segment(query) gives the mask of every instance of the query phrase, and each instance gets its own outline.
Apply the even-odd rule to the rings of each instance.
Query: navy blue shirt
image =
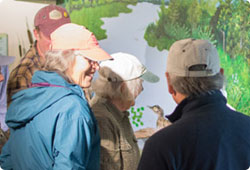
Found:
[[[215,91],[211,94],[207,94],[199,97],[190,97],[183,100],[177,107],[173,113],[167,118],[174,123],[173,124],[161,130],[148,139],[145,145],[139,165],[138,170],[247,170],[250,166],[250,117],[238,112],[232,110],[226,106],[226,100],[220,91]]]

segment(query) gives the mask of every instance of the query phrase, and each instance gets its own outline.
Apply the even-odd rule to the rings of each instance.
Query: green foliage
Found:
[[[162,0],[138,0],[138,2],[146,2],[156,4],[161,4]],[[163,2],[166,4],[168,4],[168,2]]]
[[[201,11],[206,12],[207,12],[207,16],[213,16],[216,11],[216,8],[215,8],[218,2],[218,0],[199,0],[199,5],[201,9]],[[203,13],[202,15],[204,15]]]
[[[56,4],[59,5],[64,4],[64,0],[56,0]]]
[[[144,107],[140,107],[136,109],[133,107],[131,107],[130,112],[130,119],[133,125],[134,124],[136,127],[143,126],[144,124],[141,120],[141,119],[143,115]]]
[[[250,36],[249,32],[250,24],[250,17],[249,13],[250,9],[250,3],[243,0],[234,1],[232,0],[228,0],[226,1],[221,1],[220,4],[219,14],[217,24],[215,30],[224,33],[225,37],[222,37],[225,43],[223,46],[224,46],[224,50],[233,58],[239,55],[247,57],[248,54],[249,56],[250,46],[250,42],[249,40]]]
[[[250,9],[250,3],[244,0],[171,0],[167,9],[163,3],[161,6],[161,10],[159,13],[159,19],[156,23],[151,23],[146,30],[144,37],[150,46],[156,47],[160,50],[167,49],[177,40],[187,38],[204,39],[210,40],[214,44],[220,47],[219,51],[221,59],[221,64],[225,71],[227,82],[226,90],[228,94],[228,103],[237,110],[250,116],[250,108],[249,104],[250,94],[249,72],[250,56],[250,17],[249,13]],[[219,5],[217,8],[216,5],[219,1]]]
[[[188,23],[190,26],[191,27],[197,27],[197,25],[199,22],[199,21],[201,18],[202,13],[201,6],[199,6],[198,1],[192,1],[190,5],[190,7],[188,7],[188,9],[187,13],[188,17],[187,16]]]
[[[214,44],[218,43],[217,42],[217,40],[215,40],[214,35],[212,32],[212,29],[208,26],[203,26],[205,27],[199,26],[196,28],[192,29],[192,36],[190,37],[197,39],[203,39],[208,40]]]
[[[224,68],[226,80],[226,85],[227,97],[228,103],[238,111],[250,116],[250,104],[249,106],[250,100],[250,88],[249,90],[250,84],[250,77],[249,79],[250,71],[249,66],[247,62],[244,57],[240,56],[235,57],[237,58],[231,59],[230,56],[225,53],[221,47],[218,51],[220,56],[221,63],[221,67]]]
[[[174,38],[174,40],[178,40],[186,38],[189,38],[190,36],[190,29],[185,26],[181,26],[178,24],[172,23],[174,24],[171,24],[165,25],[164,30],[165,28],[165,31],[169,36]]]
[[[211,19],[211,15],[216,11],[216,6],[215,6],[218,1],[213,0],[211,4],[205,0],[184,0],[186,1],[180,0],[171,0],[167,9],[163,3],[161,6],[161,10],[158,14],[160,19],[155,23],[151,23],[146,30],[144,37],[147,41],[150,46],[157,47],[160,51],[164,49],[169,49],[173,42],[177,40],[188,38],[193,38],[206,39],[216,43],[215,37],[209,25]]]
[[[73,10],[70,14],[70,15],[72,22],[80,25],[84,25],[87,28],[92,32],[94,33],[98,40],[104,39],[107,38],[106,31],[100,27],[105,23],[101,20],[101,18],[106,17],[113,17],[118,16],[120,12],[126,13],[130,13],[132,10],[128,8],[127,7],[128,4],[132,4],[135,5],[135,3],[115,2],[114,3],[110,3],[101,5],[97,5],[93,7],[83,7],[79,10]],[[70,6],[66,5],[67,9],[68,8]]]

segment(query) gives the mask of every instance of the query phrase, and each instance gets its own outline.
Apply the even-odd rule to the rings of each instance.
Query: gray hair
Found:
[[[97,79],[94,81],[93,81],[91,86],[92,90],[96,93],[96,95],[106,98],[115,99],[119,99],[123,101],[130,101],[135,99],[136,97],[136,95],[141,84],[142,80],[139,78],[127,81],[125,81],[121,80],[120,76],[113,72],[113,71],[106,67],[102,67],[99,71],[99,75]],[[123,92],[122,94],[120,89],[122,85],[125,83],[125,88]]]
[[[206,93],[210,93],[215,90],[219,90],[223,88],[224,82],[224,76],[220,73],[215,74],[217,75],[206,77],[183,77],[177,76],[173,74],[169,73],[169,84],[173,86],[174,90],[188,96],[194,96],[192,95],[198,96],[202,95]]]
[[[44,66],[44,70],[47,71],[51,71],[56,72],[68,81],[68,82],[73,83],[73,82],[70,75],[68,74],[67,70],[73,65],[75,58],[76,54],[77,56],[77,51],[73,50],[51,50],[46,53],[46,61]]]

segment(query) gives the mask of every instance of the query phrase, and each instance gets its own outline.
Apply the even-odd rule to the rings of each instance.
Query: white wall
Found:
[[[28,51],[29,47],[29,42],[27,34],[26,19],[27,17],[28,24],[33,36],[33,29],[34,27],[33,20],[36,13],[39,9],[47,5],[48,4],[43,4],[26,2],[11,0],[0,0],[0,33],[7,33],[8,35],[8,55],[11,56],[16,56],[16,59],[14,63],[10,65],[9,69],[11,70],[16,66],[20,59],[18,48],[19,43],[18,38],[19,36],[20,42]]]

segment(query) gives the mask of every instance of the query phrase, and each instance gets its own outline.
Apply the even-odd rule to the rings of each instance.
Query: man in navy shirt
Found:
[[[223,71],[220,67],[219,57],[216,48],[210,42],[206,40],[184,39],[176,42],[172,45],[168,54],[166,75],[169,93],[178,105],[172,114],[167,117],[173,124],[159,131],[155,134],[146,142],[139,165],[138,170],[247,170],[250,166],[250,117],[230,109],[226,104],[226,99],[219,90],[223,88],[224,80]]]

